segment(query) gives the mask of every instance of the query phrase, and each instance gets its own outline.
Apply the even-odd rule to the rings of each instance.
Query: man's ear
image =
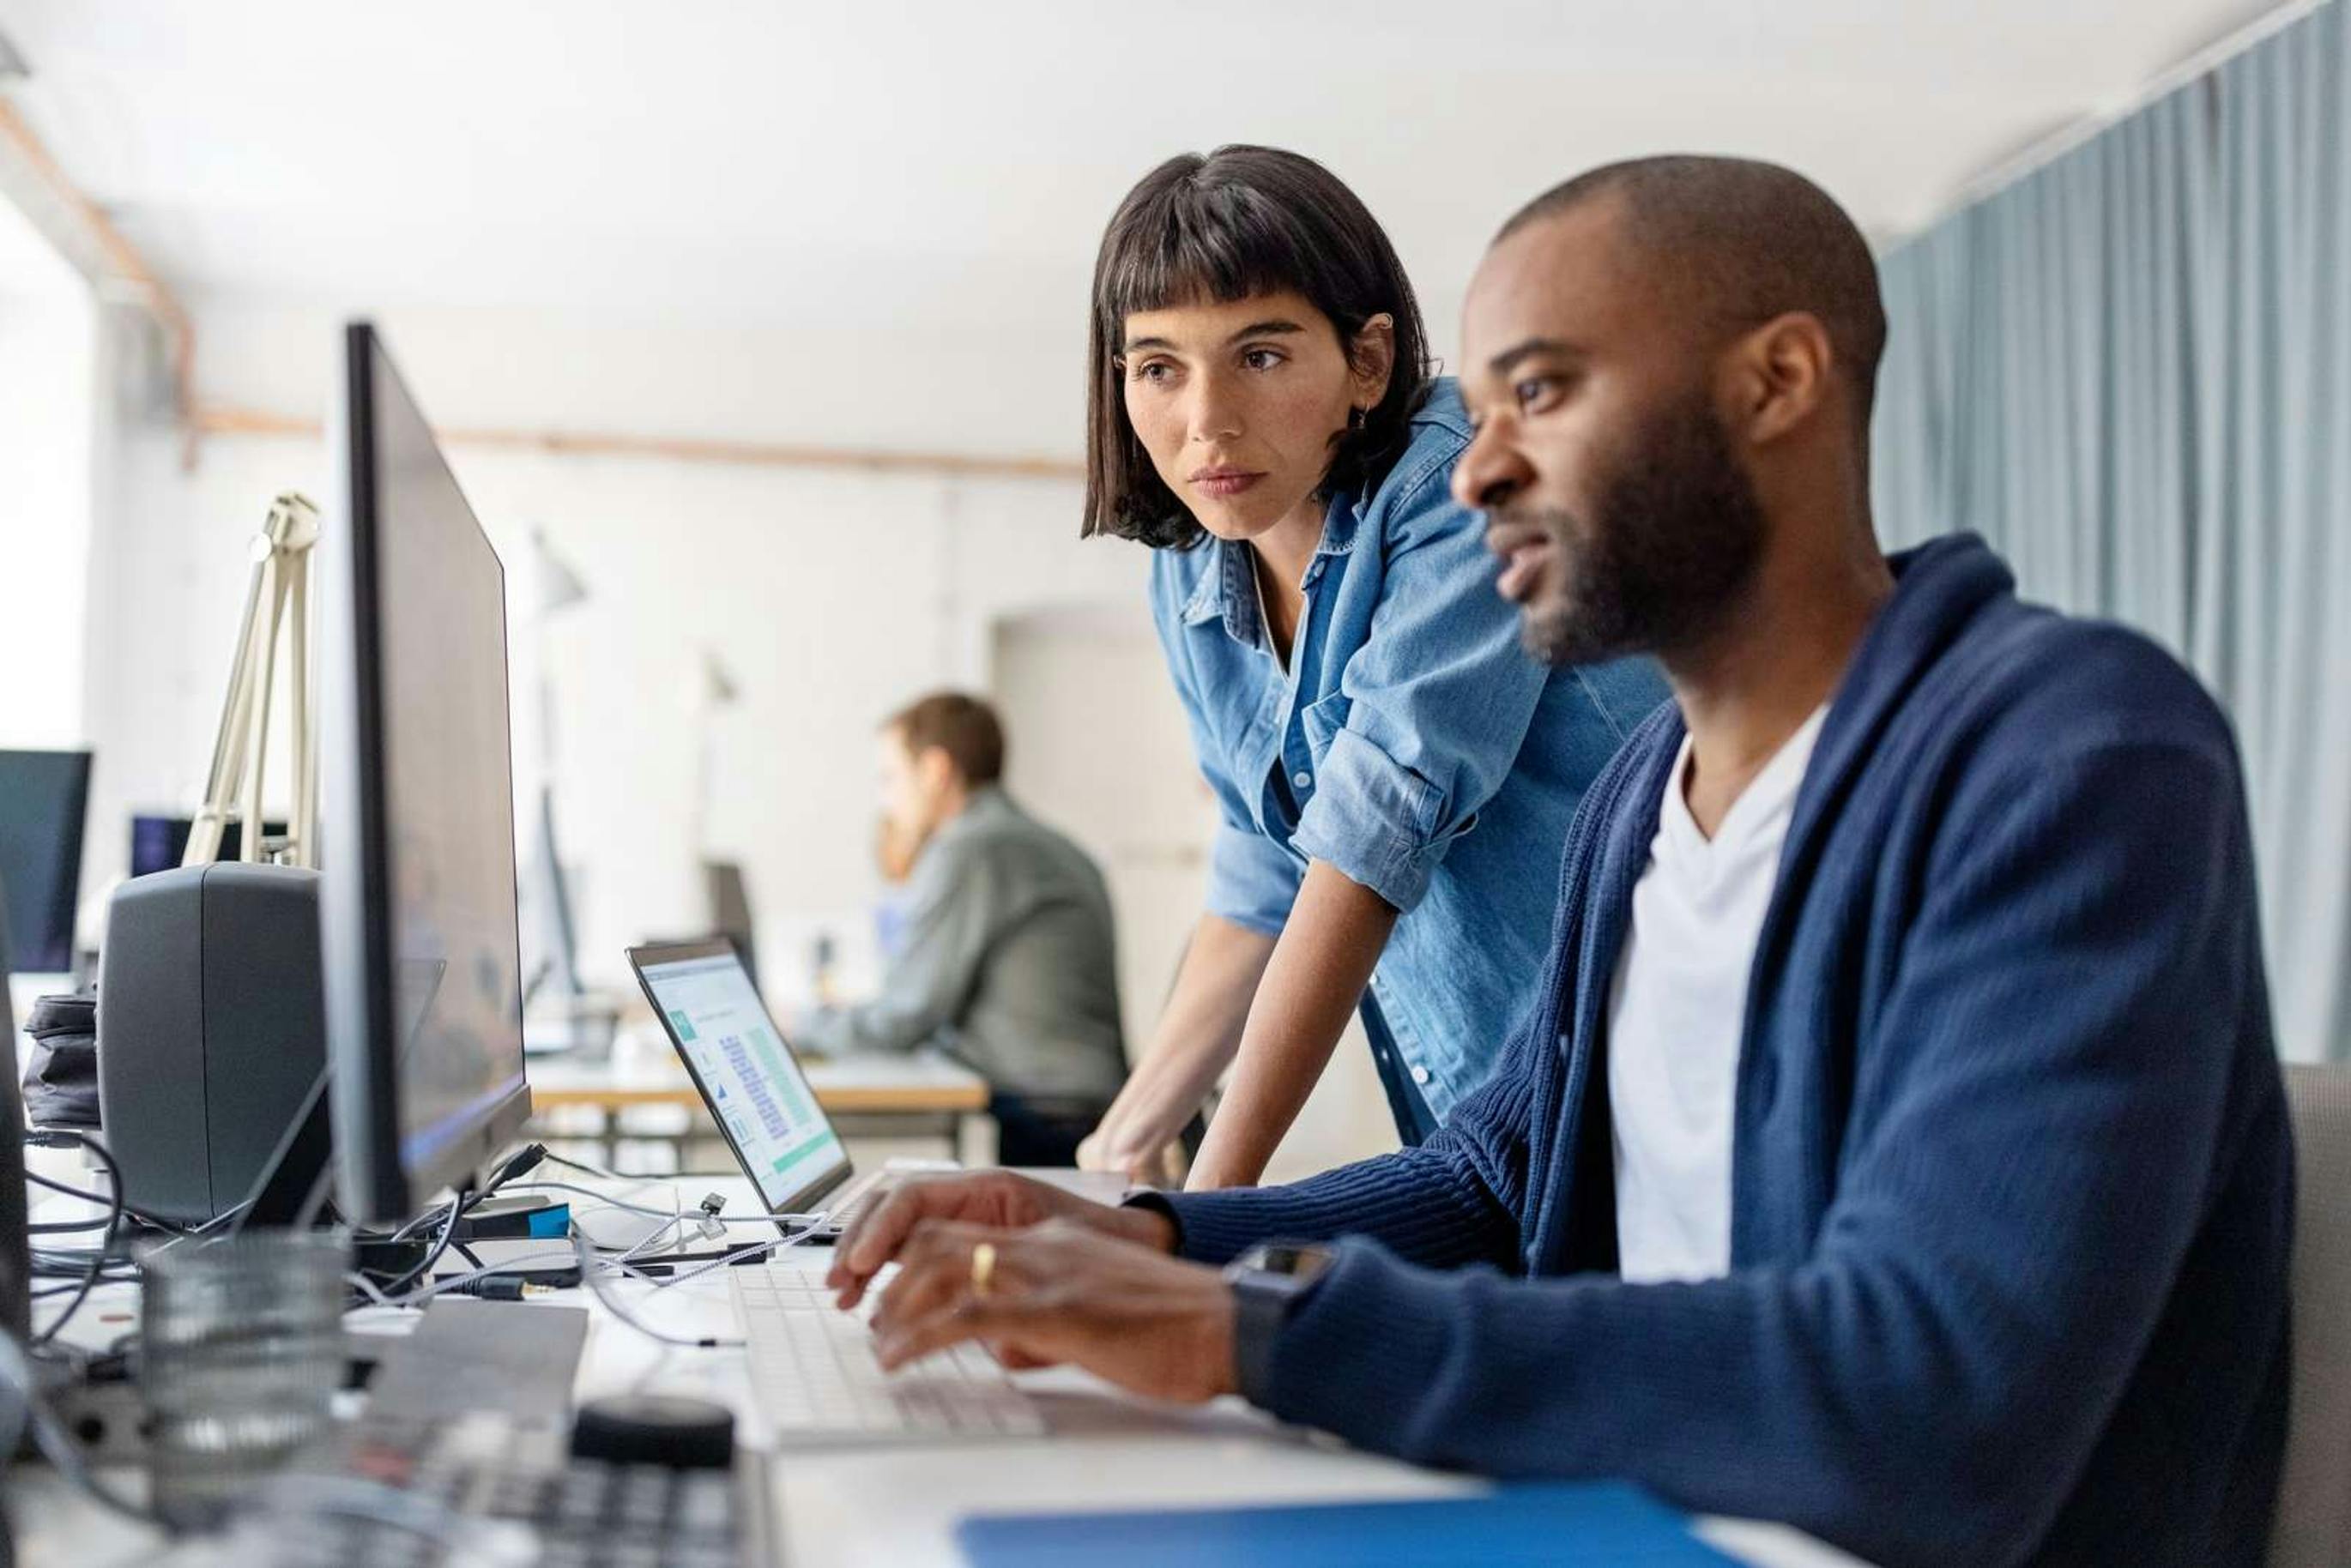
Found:
[[[956,781],[957,774],[955,763],[944,747],[933,745],[925,749],[914,758],[915,774],[925,794],[935,796],[944,793]]]
[[[1730,358],[1730,399],[1728,411],[1736,430],[1750,444],[1769,444],[1808,424],[1830,400],[1835,366],[1833,342],[1820,318],[1805,312],[1789,312],[1752,330],[1734,347]]]
[[[1366,413],[1385,398],[1392,378],[1396,349],[1394,317],[1383,311],[1366,320],[1346,348],[1353,383],[1353,405]]]

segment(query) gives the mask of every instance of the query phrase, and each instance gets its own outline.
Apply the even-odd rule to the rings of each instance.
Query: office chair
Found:
[[[2293,1345],[2288,1438],[2269,1558],[2271,1568],[2327,1568],[2351,1562],[2351,1068],[2289,1064],[2284,1076],[2296,1145],[2296,1205],[2291,1282]]]

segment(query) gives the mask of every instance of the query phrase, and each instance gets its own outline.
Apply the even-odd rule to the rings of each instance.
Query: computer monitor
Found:
[[[63,973],[73,970],[75,923],[92,757],[88,751],[0,751],[0,888],[5,888],[7,917],[15,937],[15,972]]]
[[[369,325],[348,327],[330,441],[336,523],[324,532],[321,928],[331,1119],[341,1209],[354,1221],[382,1222],[419,1212],[439,1189],[465,1181],[492,1160],[527,1119],[530,1103],[524,1071],[503,566],[434,442],[428,425]]]
[[[539,793],[532,855],[521,901],[527,915],[525,1005],[541,994],[552,994],[571,1002],[580,997],[584,989],[578,971],[576,931],[568,879],[562,865],[553,815],[552,790],[543,788]]]
[[[29,1333],[30,1244],[23,1149],[24,1123],[15,1071],[16,1033],[11,1000],[5,978],[10,967],[6,888],[0,883],[0,1039],[8,1043],[4,1072],[0,1072],[0,1330],[22,1342]],[[12,1394],[0,1388],[0,1417],[10,1414]],[[19,1390],[12,1397],[21,1403],[26,1392]],[[7,1456],[0,1454],[0,1467],[5,1467]]]
[[[183,864],[194,819],[181,815],[135,813],[131,821],[129,876],[134,878],[180,867]],[[219,861],[231,862],[242,859],[242,822],[232,819],[223,825],[218,851]],[[264,829],[265,838],[286,838],[290,828],[287,819],[266,818]]]
[[[709,932],[727,939],[734,946],[755,990],[758,983],[758,967],[755,942],[754,921],[743,870],[739,863],[705,860],[702,865]]]

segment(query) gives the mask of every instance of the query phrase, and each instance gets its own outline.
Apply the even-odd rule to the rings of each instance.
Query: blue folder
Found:
[[[1689,1535],[1686,1519],[1634,1487],[1614,1482],[1507,1486],[1481,1494],[1440,1499],[1186,1511],[974,1516],[960,1522],[956,1537],[972,1568],[1168,1568],[1203,1563],[1229,1568],[1352,1568],[1366,1563],[1430,1565],[1610,1565],[1614,1568],[1714,1568],[1732,1561]]]

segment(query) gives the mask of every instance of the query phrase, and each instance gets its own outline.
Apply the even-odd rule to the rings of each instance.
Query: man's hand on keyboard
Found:
[[[1164,1217],[1144,1210],[1115,1208],[1095,1203],[1031,1179],[999,1170],[909,1180],[896,1185],[856,1213],[838,1244],[827,1282],[844,1311],[858,1305],[877,1271],[899,1256],[916,1229],[927,1221],[949,1221],[998,1231],[1018,1231],[1059,1219],[1076,1228],[1151,1247],[1164,1253],[1173,1249],[1174,1233]]]
[[[883,1295],[872,1323],[877,1360],[888,1371],[963,1341],[982,1340],[1009,1366],[1073,1363],[1131,1392],[1165,1400],[1197,1403],[1236,1390],[1233,1293],[1219,1272],[1065,1218],[1013,1232],[950,1220],[922,1223],[899,1251],[900,1271]],[[994,1249],[981,1290],[974,1253],[983,1244]]]

